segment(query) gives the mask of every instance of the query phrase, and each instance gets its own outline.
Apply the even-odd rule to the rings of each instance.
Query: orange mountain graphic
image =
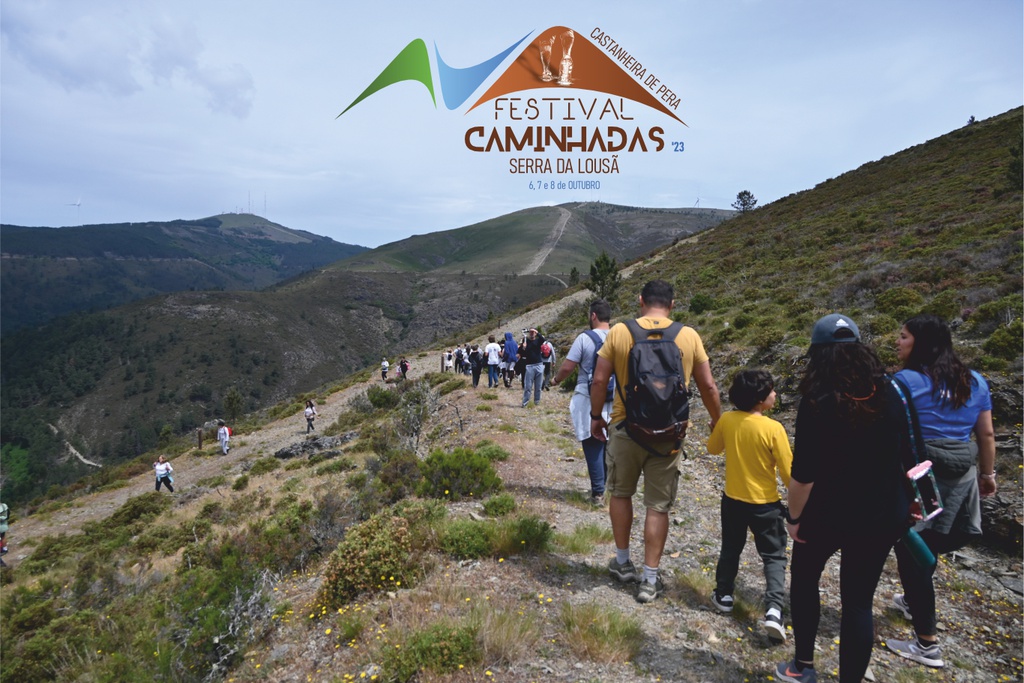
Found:
[[[686,125],[683,121],[648,89],[603,50],[577,32],[572,32],[570,52],[572,63],[570,75],[571,85],[559,85],[560,68],[565,48],[569,43],[568,28],[560,26],[544,30],[533,43],[522,51],[511,65],[471,107],[469,111],[490,100],[520,91],[547,88],[563,90],[570,88],[585,89],[627,98],[648,106],[666,114]],[[545,45],[550,46],[549,69],[553,73],[552,80],[545,80],[540,48]]]

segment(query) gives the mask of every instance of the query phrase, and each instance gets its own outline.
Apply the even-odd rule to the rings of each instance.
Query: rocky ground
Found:
[[[761,565],[751,542],[745,551],[737,590],[738,608],[731,616],[718,614],[709,601],[718,549],[718,504],[724,473],[722,460],[706,454],[707,416],[696,400],[680,487],[662,567],[668,589],[663,598],[644,606],[634,601],[635,587],[612,582],[605,568],[614,548],[609,539],[578,555],[557,550],[544,556],[461,562],[440,560],[418,587],[396,591],[353,607],[376,623],[356,641],[345,642],[330,630],[340,628],[315,601],[321,566],[290,577],[274,577],[273,600],[280,616],[264,641],[247,653],[245,664],[231,674],[230,680],[322,681],[371,679],[377,672],[374,645],[417,611],[456,610],[459,604],[485,600],[534,614],[543,635],[510,662],[488,661],[458,673],[422,680],[471,681],[631,682],[636,681],[771,681],[774,664],[792,656],[792,638],[783,645],[773,645],[761,631]],[[975,546],[942,560],[936,576],[940,630],[948,667],[931,671],[890,654],[883,645],[886,638],[910,638],[910,625],[890,604],[893,593],[901,592],[893,557],[888,562],[875,598],[876,643],[871,668],[875,680],[972,682],[1022,680],[1022,559]],[[505,448],[512,457],[495,465],[507,489],[523,508],[544,518],[561,534],[588,525],[608,529],[607,508],[589,505],[586,466],[568,421],[568,394],[555,389],[543,393],[541,405],[522,408],[518,383],[512,389],[463,388],[442,397],[433,423],[425,431],[434,435],[430,447],[472,446],[486,438]],[[174,515],[185,516],[208,496],[232,496],[228,486],[212,491],[195,485],[200,479],[242,473],[253,460],[306,441],[304,419],[298,414],[236,438],[229,456],[212,455],[212,449],[175,457],[177,497]],[[631,662],[571,648],[560,617],[566,605],[600,604],[637,619],[644,633],[642,649]],[[134,478],[127,487],[85,495],[64,508],[18,520],[10,532],[12,565],[32,551],[18,540],[75,530],[103,519],[130,497],[152,487],[151,473]],[[823,680],[835,680],[838,663],[838,558],[832,558],[822,582],[822,620],[818,638],[818,669]],[[321,400],[319,425],[331,424],[363,386],[355,386]],[[291,474],[280,470],[255,478],[251,485],[273,492]],[[545,324],[552,312],[533,311],[528,318],[504,322],[504,330]],[[643,511],[638,503],[631,537],[634,561],[641,559]],[[470,517],[481,513],[479,502],[451,504],[451,514]]]

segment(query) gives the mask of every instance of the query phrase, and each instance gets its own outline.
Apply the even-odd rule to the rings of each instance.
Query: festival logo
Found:
[[[462,142],[472,152],[502,152],[515,154],[508,162],[508,173],[606,174],[620,172],[619,155],[625,153],[682,152],[682,141],[667,142],[664,125],[636,125],[638,109],[648,108],[666,116],[671,127],[687,126],[679,116],[680,97],[657,75],[602,29],[594,28],[587,36],[562,25],[539,32],[529,44],[530,33],[486,61],[463,69],[448,65],[435,45],[437,81],[435,88],[427,45],[420,39],[413,40],[337,118],[378,91],[398,82],[415,81],[424,84],[436,108],[438,89],[446,107],[453,111],[470,102],[463,115],[486,112],[481,123],[468,127]],[[511,55],[516,55],[500,74],[494,75]]]

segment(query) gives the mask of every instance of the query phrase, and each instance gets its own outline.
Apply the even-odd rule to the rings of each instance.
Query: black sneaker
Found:
[[[765,633],[771,641],[778,643],[786,642],[786,632],[782,622],[781,612],[777,607],[772,607],[767,612],[764,619],[763,626]]]
[[[780,680],[792,683],[817,683],[816,669],[810,666],[805,667],[802,671],[798,671],[796,665],[796,661],[786,661],[778,664],[775,671],[776,675]]]
[[[646,581],[641,581],[636,598],[639,603],[649,603],[653,601],[664,592],[664,584],[659,576],[653,584]]]
[[[711,601],[718,610],[724,613],[729,613],[733,610],[734,600],[731,595],[720,595],[716,588],[711,597]]]
[[[625,583],[635,582],[637,579],[637,572],[634,564],[629,560],[621,564],[613,557],[610,561],[608,567],[610,575],[619,581]]]

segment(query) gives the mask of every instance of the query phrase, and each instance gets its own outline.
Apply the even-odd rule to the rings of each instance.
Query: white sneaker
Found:
[[[901,611],[906,619],[912,620],[912,614],[904,594],[895,594],[892,599],[893,604]]]
[[[941,657],[942,655],[941,647],[936,643],[926,647],[922,647],[916,639],[908,641],[892,640],[887,640],[886,645],[891,651],[903,657],[924,665],[936,668],[944,668],[944,662]]]
[[[786,633],[782,621],[781,613],[778,608],[772,607],[767,612],[763,623],[763,627],[768,638],[774,642],[785,642],[786,638]]]

